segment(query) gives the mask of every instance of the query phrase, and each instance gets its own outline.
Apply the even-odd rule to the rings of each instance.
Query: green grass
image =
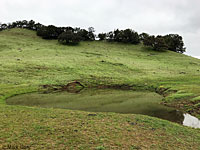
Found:
[[[185,91],[185,93],[191,93],[191,95],[185,94],[181,94],[181,98],[177,103],[183,103],[190,106],[194,111],[199,109],[198,102],[194,102],[190,105],[191,99],[200,93],[199,69],[200,65],[200,60],[181,54],[175,53],[170,51],[162,52],[156,52],[146,48],[142,45],[131,45],[101,42],[82,42],[77,46],[65,46],[61,45],[55,40],[44,40],[36,36],[36,32],[20,29],[13,29],[0,32],[0,126],[0,148],[16,144],[28,145],[33,149],[66,149],[64,148],[73,149],[139,149],[199,149],[200,141],[200,130],[188,128],[183,126],[154,118],[138,115],[121,115],[113,113],[97,113],[97,117],[88,117],[86,112],[54,109],[31,108],[20,106],[9,106],[5,104],[5,99],[12,96],[40,90],[41,85],[64,85],[71,81],[76,80],[80,81],[84,86],[115,85],[125,84],[137,89],[139,88],[153,90],[159,87],[170,88],[169,90]],[[174,101],[174,96],[170,98],[172,93],[168,95],[170,103]]]
[[[192,96],[196,96],[192,93],[176,93],[174,94],[173,94],[169,96],[164,100],[168,101],[169,99],[169,101],[178,100],[185,98],[191,97]]]
[[[200,101],[200,96],[198,96],[192,99],[191,100],[191,101],[196,102],[196,101]]]
[[[1,128],[0,137],[1,145],[3,146],[16,144],[19,145],[29,146],[33,149],[93,149],[101,147],[105,147],[105,149],[131,149],[131,147],[138,147],[141,149],[183,149],[187,150],[191,148],[199,150],[200,131],[198,130],[185,127],[162,120],[140,115],[121,115],[113,113],[96,113],[96,116],[88,116],[89,113],[85,112],[54,109],[29,108],[25,107],[0,105]]]

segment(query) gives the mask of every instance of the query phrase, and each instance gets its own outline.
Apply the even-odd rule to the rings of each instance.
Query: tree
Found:
[[[114,40],[114,33],[112,31],[106,34],[107,40],[109,42],[113,42]]]
[[[118,28],[117,30],[114,30],[113,34],[114,32],[114,37],[113,37],[115,42],[122,42],[122,30],[121,32]]]
[[[59,35],[58,38],[59,43],[67,45],[74,45],[78,44],[81,40],[81,38],[78,33],[75,33],[69,30],[69,31],[64,32]]]
[[[146,36],[143,41],[143,44],[146,46],[150,46],[154,49],[153,50],[159,51],[168,49],[168,47],[166,43],[164,38],[161,36],[157,36],[156,38],[153,34],[153,36]]]
[[[16,21],[17,26],[15,27],[22,28],[22,25],[23,27],[22,21]]]
[[[3,30],[7,29],[7,24],[3,23],[5,24],[1,24],[1,28],[0,26],[1,30]]]
[[[138,33],[130,29],[125,29],[127,30],[122,31],[122,42],[125,43],[138,44],[140,42]]]
[[[12,23],[10,28],[16,28],[17,27],[17,23],[15,22]]]
[[[47,39],[49,38],[48,29],[46,26],[41,26],[37,31],[37,36],[41,36],[42,38]]]
[[[166,50],[168,49],[168,47],[163,37],[159,36],[158,36],[154,39],[153,48],[153,49],[157,51]]]
[[[97,35],[99,36],[98,37],[100,41],[105,40],[106,40],[106,33],[101,33]]]
[[[167,43],[166,45],[165,39],[161,36],[156,36],[158,37],[152,36],[148,36],[144,38],[143,43],[145,46],[150,46],[154,49],[153,50],[159,51],[163,50],[167,50],[168,48]]]
[[[150,35],[146,33],[142,33],[139,35],[140,41],[142,41],[143,43],[144,39],[145,39],[149,37]]]
[[[23,20],[22,23],[22,28],[27,28],[28,24],[28,21],[27,20]]]
[[[186,51],[186,48],[184,46],[183,38],[177,34],[170,34],[165,36],[164,35],[165,42],[166,42],[168,46],[168,50],[169,50],[182,53]]]
[[[43,26],[37,30],[37,35],[40,36],[45,39],[57,39],[60,33],[57,31],[60,30],[56,27],[52,25],[48,25],[50,26]]]
[[[85,41],[90,41],[90,37],[88,36],[89,32],[87,30],[83,29],[81,29],[79,28],[77,32],[84,42]],[[74,29],[77,30],[77,29],[78,28]]]
[[[35,30],[36,29],[34,25],[35,25],[35,21],[31,20],[29,22],[28,20],[27,27],[27,28],[31,30]]]
[[[93,27],[89,27],[88,30],[88,36],[90,41],[94,41],[95,39],[95,34],[94,33],[95,31]]]

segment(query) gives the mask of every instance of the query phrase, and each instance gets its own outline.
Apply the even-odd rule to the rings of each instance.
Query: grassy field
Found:
[[[75,80],[80,82],[86,87],[126,85],[134,89],[146,89],[152,91],[156,91],[165,97],[163,102],[169,105],[191,113],[200,118],[200,78],[200,60],[181,54],[175,53],[170,51],[162,52],[156,52],[144,47],[141,45],[128,45],[122,44],[101,42],[97,41],[93,42],[82,42],[77,46],[65,46],[61,45],[55,40],[44,40],[36,36],[36,32],[20,29],[13,29],[0,32],[0,136],[0,149],[13,146],[35,149],[119,149],[199,149],[200,141],[200,130],[186,127],[166,121],[141,115],[126,115],[111,113],[96,113],[88,116],[88,112],[53,109],[35,108],[20,106],[9,106],[5,104],[5,99],[19,94],[32,92],[40,90],[42,85],[65,85],[70,82]]]

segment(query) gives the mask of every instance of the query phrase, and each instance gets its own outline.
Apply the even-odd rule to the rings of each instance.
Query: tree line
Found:
[[[88,30],[79,28],[67,27],[57,27],[53,25],[50,25],[46,26],[40,23],[36,23],[36,22],[32,20],[28,21],[24,20],[22,21],[17,21],[12,23],[4,24],[6,23],[0,24],[0,31],[7,29],[16,28],[23,28],[36,31],[38,36],[42,37],[44,39],[56,39],[60,42],[59,43],[68,45],[71,44],[77,44],[81,41],[94,41],[97,37],[100,41],[115,42],[123,43],[136,44],[143,43],[144,45],[152,48],[152,49],[157,51],[168,50],[177,52],[182,53],[186,51],[186,49],[184,46],[183,38],[180,35],[176,34],[170,34],[163,36],[160,35],[156,36],[145,33],[137,34],[139,33],[131,29],[120,30],[118,29],[111,31],[107,33],[101,33],[97,35],[94,34],[95,31],[93,27],[89,27]]]
[[[146,46],[148,46],[152,48],[154,50],[159,51],[168,50],[176,52],[182,53],[186,51],[186,49],[184,46],[183,38],[180,35],[176,34],[169,34],[164,36],[158,35],[159,36],[150,35],[146,33],[143,33],[139,34],[133,30],[129,29],[121,30],[117,29],[108,33],[102,33],[98,34],[99,41],[100,40],[105,40],[109,42],[119,42],[124,43],[137,44],[142,43]]]

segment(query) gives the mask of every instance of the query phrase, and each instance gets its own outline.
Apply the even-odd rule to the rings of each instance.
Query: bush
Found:
[[[78,33],[75,33],[71,31],[68,31],[61,33],[58,38],[59,43],[69,45],[74,45],[78,44],[81,40],[81,38]]]
[[[158,36],[154,39],[153,48],[153,49],[157,51],[166,50],[168,49],[168,47],[163,37]]]
[[[130,29],[122,30],[117,30],[119,29],[115,30],[116,31],[112,32],[107,33],[107,40],[110,42],[114,41],[115,42],[120,42],[125,43],[136,44],[140,43],[140,41],[138,33]]]
[[[141,33],[139,36],[140,41],[142,41],[142,42],[147,38],[149,37],[149,34],[145,33]]]
[[[75,30],[79,35],[82,39],[84,41],[90,41],[90,39],[88,35],[88,31],[84,29],[76,28]]]
[[[97,35],[99,36],[98,37],[100,41],[105,40],[106,40],[106,33],[101,33]]]
[[[165,36],[164,35],[165,42],[166,42],[168,46],[168,50],[169,50],[182,53],[186,51],[186,48],[184,46],[183,38],[177,34],[170,34]]]
[[[95,39],[95,34],[94,33],[95,31],[93,27],[89,27],[88,30],[88,36],[90,41],[94,41]]]
[[[59,30],[60,29],[52,25],[49,26],[43,26],[37,30],[37,35],[40,36],[45,39],[57,39],[59,34],[60,34]]]
[[[156,36],[158,37],[152,36],[146,36],[145,38],[144,36],[143,43],[145,46],[150,46],[154,49],[153,50],[159,51],[163,50],[167,50],[168,48],[167,43],[166,45],[165,39],[161,36]]]
[[[114,40],[114,33],[112,31],[106,34],[106,38],[108,42],[113,42]]]
[[[177,34],[171,34],[163,36],[156,36],[158,37],[152,36],[147,35],[149,34],[143,33],[141,34],[140,35],[140,39],[142,40],[144,45],[146,46],[150,46],[155,50],[159,50],[166,49],[171,51],[178,52],[182,53],[186,51],[186,47],[185,49],[184,44],[182,37]]]

